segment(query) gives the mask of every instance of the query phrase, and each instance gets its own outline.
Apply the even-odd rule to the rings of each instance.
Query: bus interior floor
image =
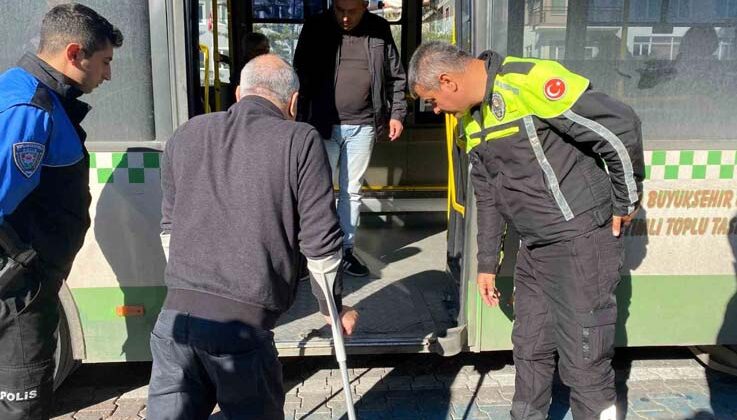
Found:
[[[346,343],[349,351],[361,352],[392,344],[402,351],[421,351],[427,343],[428,338],[456,325],[459,302],[458,288],[446,271],[446,221],[444,213],[415,213],[396,215],[363,214],[358,228],[355,253],[371,270],[368,276],[359,278],[343,275],[343,304],[356,308],[360,315],[356,330]],[[299,283],[297,299],[294,305],[282,318],[274,331],[276,344],[281,355],[323,354],[328,351],[331,333],[319,311],[308,280]]]

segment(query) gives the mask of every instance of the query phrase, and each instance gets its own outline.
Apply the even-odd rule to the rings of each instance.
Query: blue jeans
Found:
[[[358,225],[360,207],[362,198],[361,191],[364,175],[369,164],[375,139],[375,128],[371,125],[334,125],[332,131],[331,138],[324,141],[334,180],[337,170],[339,191],[337,208],[340,224],[344,234],[344,249],[353,248],[356,229]]]

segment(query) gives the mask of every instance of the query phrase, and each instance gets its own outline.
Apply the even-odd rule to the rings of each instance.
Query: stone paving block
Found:
[[[667,411],[658,411],[638,412],[638,415],[646,419],[651,420],[667,420],[682,419],[678,417],[673,413],[666,410]]]
[[[428,413],[445,410],[447,412],[450,405],[450,395],[448,392],[440,391],[419,391],[414,393],[418,410],[424,413]]]
[[[116,407],[113,402],[111,405],[104,405],[97,404],[93,406],[84,408],[78,411],[74,416],[77,417],[84,414],[88,414],[93,417],[97,415],[105,417],[111,416]]]
[[[317,393],[330,394],[332,391],[332,387],[325,382],[305,382],[299,389],[297,393],[298,395],[304,393]]]
[[[396,405],[398,406],[393,406],[388,410],[392,418],[398,419],[400,418],[405,419],[417,419],[421,418],[421,412],[413,405]]]
[[[642,420],[646,418],[639,415],[639,414],[630,408],[628,408],[626,412],[626,414],[625,418],[628,420]]]
[[[104,420],[140,420],[140,417],[136,416],[122,416],[114,415],[110,417],[108,417]]]
[[[356,409],[356,418],[363,420],[387,420],[391,419],[390,414],[384,411],[376,410],[372,410],[358,409],[358,406]]]
[[[659,380],[645,380],[647,381],[642,381],[638,384],[640,389],[644,390],[648,394],[667,394],[670,390],[665,381]]]
[[[515,386],[515,374],[490,374],[486,376],[491,380],[499,384],[499,386]]]
[[[629,407],[639,415],[650,419],[652,415],[660,413],[668,413],[664,406],[661,405],[647,397],[629,398]]]
[[[116,403],[117,407],[113,414],[114,416],[129,417],[136,417],[142,411],[146,404],[146,399],[129,399],[127,400],[120,400]]]
[[[145,401],[148,397],[149,386],[147,385],[141,387],[130,390],[120,395],[119,399],[124,400],[128,400],[132,399],[141,400],[141,399]]]
[[[414,400],[418,394],[418,391],[410,390],[399,390],[395,391],[386,392],[385,395],[387,401],[398,400],[405,400],[409,399]]]
[[[299,411],[295,413],[295,419],[304,420],[332,420],[332,416],[330,412],[307,412]]]
[[[451,405],[451,414],[454,419],[475,420],[486,420],[490,419],[489,415],[485,412],[480,410],[478,406],[474,403],[466,402],[462,403],[452,402]]]
[[[479,409],[487,414],[490,419],[495,420],[507,420],[511,419],[510,411],[511,409],[511,405],[493,405],[479,404]]]
[[[667,404],[667,400],[677,400],[686,399],[685,394],[678,392],[673,391],[669,390],[665,392],[657,392],[647,391],[646,396],[655,401],[662,404]]]
[[[681,399],[677,399],[661,400],[657,402],[662,403],[669,411],[675,415],[675,418],[684,419],[692,417],[699,410],[695,410],[689,405],[689,401],[685,397]]]
[[[316,386],[327,385],[327,377],[310,377],[301,382],[300,388],[301,387],[307,387]]]
[[[412,390],[419,390],[442,389],[446,386],[433,375],[420,375],[412,379]]]
[[[73,416],[70,412],[69,414],[65,414],[60,416],[50,418],[52,419],[50,420],[73,420]]]
[[[421,419],[424,420],[454,420],[451,413],[447,412],[437,412],[433,413],[422,413],[422,415]]]
[[[475,394],[471,391],[467,390],[451,390],[450,395],[450,401],[453,402],[462,402],[471,400]]]
[[[474,386],[480,382],[485,375],[482,374],[478,372],[471,372],[473,373],[464,372],[466,378],[467,378],[468,382],[474,384]]]
[[[295,414],[296,410],[289,408],[285,407],[284,412],[284,414],[285,420],[294,420],[295,418]]]
[[[465,365],[467,366],[462,366],[458,371],[467,375],[469,375],[478,374],[478,370],[475,366],[469,365]]]
[[[338,400],[330,400],[326,402],[326,404],[331,411],[334,417],[337,412],[344,413],[348,412],[347,411],[347,406],[345,400],[340,401]]]
[[[304,380],[307,381],[311,379],[325,379],[331,376],[332,376],[332,370],[330,369],[324,369],[316,371],[315,371],[310,374],[309,373],[304,376],[308,376]]]
[[[511,402],[514,394],[514,387],[512,386],[503,386],[499,388],[500,393],[504,399]]]
[[[685,368],[681,367],[676,369],[677,373],[681,379],[699,379],[707,377],[704,371],[703,368]]]
[[[634,369],[630,372],[629,381],[647,381],[662,380],[662,377],[653,370],[645,368],[641,369]]]
[[[333,376],[326,378],[327,380],[328,385],[332,386],[334,388],[341,388],[343,385],[343,380],[342,376],[338,375],[339,376]],[[358,383],[358,380],[352,380],[349,376],[349,380],[352,384],[353,382]]]
[[[445,377],[440,380],[443,382],[447,388],[452,389],[464,389],[469,390],[472,384],[468,377],[464,375],[463,376],[459,375],[458,377],[452,378]]]
[[[313,396],[309,397],[302,398],[302,403],[299,411],[304,412],[329,413],[330,411],[329,407],[326,404],[325,406],[326,400],[324,396]]]
[[[286,394],[289,395],[295,395],[297,394],[300,387],[302,386],[303,382],[300,380],[285,380],[284,383],[284,389]]]
[[[669,390],[676,393],[680,393],[685,395],[692,394],[703,394],[708,395],[709,391],[708,387],[704,386],[697,385],[693,383],[689,384],[685,384],[680,382],[674,383],[666,383]]]
[[[371,393],[360,396],[362,397],[356,401],[355,404],[356,409],[360,408],[364,410],[387,410],[387,401],[384,393]]]
[[[401,390],[412,390],[412,378],[408,376],[389,376],[391,377],[386,377],[382,380],[387,386],[390,391]]]
[[[681,376],[682,374],[677,368],[673,367],[661,367],[657,368],[650,368],[649,371],[664,380],[672,380],[683,379]]]
[[[505,405],[509,403],[506,399],[502,397],[500,390],[496,388],[483,388],[477,393],[476,398],[479,403],[479,405],[484,404],[496,405],[497,404],[503,404]]]
[[[105,414],[101,412],[80,412],[75,414],[73,418],[76,420],[102,420],[106,418],[110,414]]]
[[[350,368],[349,371],[351,375],[355,375],[357,377],[363,375],[368,372],[371,368]]]
[[[369,377],[377,377],[382,378],[388,375],[394,369],[390,368],[372,368],[367,370],[367,371],[363,373],[363,376],[361,376],[361,379]]]
[[[285,401],[284,406],[285,412],[291,410],[293,414],[296,410],[297,410],[301,408],[302,404],[302,399],[296,396],[292,395],[286,395],[285,397]]]
[[[379,376],[365,376],[358,379],[358,384],[369,385],[377,384],[383,382],[383,378]]]

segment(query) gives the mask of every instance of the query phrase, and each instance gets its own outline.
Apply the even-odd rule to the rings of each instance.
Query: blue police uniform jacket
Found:
[[[68,274],[75,255],[82,246],[85,234],[90,225],[89,210],[91,199],[89,191],[89,156],[84,146],[85,133],[79,125],[90,107],[77,99],[83,92],[66,82],[64,76],[32,53],[28,53],[22,57],[17,66],[0,75],[0,155],[0,222],[10,225],[22,239],[37,251],[41,266],[64,277]]]

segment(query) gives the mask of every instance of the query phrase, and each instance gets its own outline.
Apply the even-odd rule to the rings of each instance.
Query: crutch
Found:
[[[330,316],[332,321],[331,326],[333,338],[333,345],[337,361],[341,371],[348,415],[349,420],[356,420],[355,410],[350,385],[345,348],[342,331],[342,326],[340,318],[340,312],[337,307],[333,297],[333,293],[336,276],[341,260],[340,258],[330,257],[320,260],[308,259],[308,269],[316,279],[318,284],[322,290],[327,302]]]

